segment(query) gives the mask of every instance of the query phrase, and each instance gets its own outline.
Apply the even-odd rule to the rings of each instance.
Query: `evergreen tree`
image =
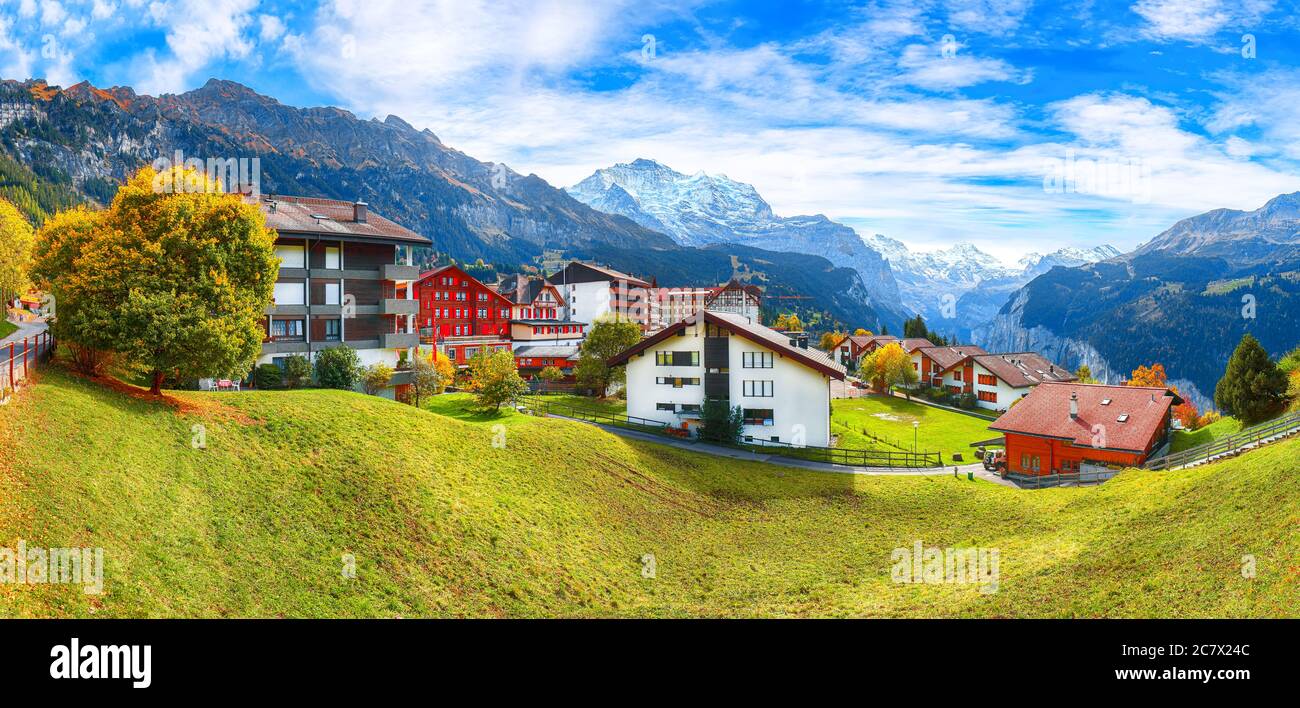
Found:
[[[1285,405],[1285,396],[1288,382],[1286,376],[1270,358],[1258,341],[1251,334],[1245,334],[1230,359],[1224,374],[1216,386],[1214,399],[1217,406],[1248,425],[1264,421],[1280,412]]]

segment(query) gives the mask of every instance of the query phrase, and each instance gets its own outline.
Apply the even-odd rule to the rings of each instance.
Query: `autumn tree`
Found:
[[[31,262],[35,236],[32,226],[17,208],[7,200],[0,198],[0,301],[6,303],[21,293],[28,282],[28,269]],[[0,313],[5,308],[0,305]]]
[[[797,314],[791,313],[781,313],[778,317],[772,328],[781,331],[803,331],[804,326]]]
[[[1166,372],[1162,364],[1155,363],[1150,366],[1141,365],[1137,369],[1133,370],[1126,385],[1131,386],[1156,387],[1168,388]]]
[[[872,336],[872,332],[863,328],[857,328],[854,332],[854,336],[865,336],[869,337]]]
[[[420,356],[416,356],[413,361],[411,372],[410,390],[413,404],[418,408],[421,404],[422,399],[435,395],[443,390],[450,379],[443,374],[433,362]]]
[[[470,390],[475,393],[478,406],[483,409],[490,408],[498,411],[501,404],[514,399],[527,391],[527,383],[519,376],[513,353],[507,350],[500,350],[490,353],[485,350],[474,357],[469,363],[470,373]]]
[[[541,379],[548,390],[550,385],[559,380],[563,377],[562,370],[552,365],[543,368],[536,376]]]
[[[370,395],[377,395],[388,387],[393,379],[394,369],[386,364],[381,362],[361,368],[361,381],[364,391]]]
[[[447,386],[451,385],[454,381],[456,376],[456,368],[447,355],[435,350],[431,357],[434,368],[439,373],[441,382],[440,386],[435,390],[434,394],[441,394]]]
[[[821,335],[819,342],[819,348],[825,351],[829,352],[844,339],[848,336],[846,332],[834,331],[829,331]]]
[[[261,352],[263,310],[269,305],[279,269],[273,246],[275,236],[257,207],[222,191],[221,185],[194,169],[173,168],[171,177],[146,166],[119,189],[109,208],[103,211],[72,210],[65,218],[55,217],[40,231],[32,273],[57,298],[56,335],[70,342],[118,353],[132,366],[149,374],[152,393],[159,394],[166,374],[185,379],[212,377],[243,377]],[[168,192],[154,188],[159,182],[186,185],[184,190]]]
[[[858,367],[859,377],[872,381],[876,388],[888,391],[895,386],[915,384],[919,378],[909,356],[898,342],[893,342],[885,346],[879,347],[864,357]]]
[[[602,318],[593,324],[583,345],[575,371],[575,375],[578,381],[596,390],[599,396],[604,397],[611,385],[622,381],[626,375],[625,367],[610,367],[607,363],[609,359],[638,343],[641,339],[640,327],[633,322]]]
[[[1218,407],[1239,419],[1243,424],[1250,425],[1269,419],[1281,411],[1285,406],[1287,386],[1287,377],[1270,358],[1258,341],[1251,334],[1245,334],[1230,359],[1223,376],[1216,385],[1214,400]]]
[[[1081,364],[1074,373],[1074,375],[1078,383],[1085,384],[1089,384],[1098,383],[1098,381],[1093,375],[1089,366],[1085,364]]]
[[[1200,417],[1200,413],[1196,406],[1190,399],[1186,399],[1184,402],[1174,407],[1172,413],[1173,417],[1179,421],[1185,429],[1191,431],[1195,430],[1199,427]]]

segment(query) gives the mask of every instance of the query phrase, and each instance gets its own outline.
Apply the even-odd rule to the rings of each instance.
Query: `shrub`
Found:
[[[956,406],[964,410],[972,410],[977,407],[977,399],[974,393],[970,392],[963,392],[958,398],[956,402]]]
[[[311,363],[305,356],[295,354],[286,358],[283,363],[283,382],[289,388],[297,388],[309,383],[311,375]]]
[[[320,352],[316,357],[315,366],[316,380],[321,387],[349,390],[354,390],[360,378],[360,365],[359,358],[355,351],[343,344]]]
[[[393,368],[382,363],[364,367],[361,371],[361,381],[364,391],[370,395],[377,395],[390,385],[394,372]]]
[[[279,366],[269,363],[260,365],[254,370],[253,381],[256,388],[263,389],[273,389],[280,388],[283,384],[283,373]]]
[[[711,398],[705,400],[701,410],[701,422],[698,435],[702,439],[727,443],[736,443],[740,441],[743,430],[743,410],[738,406],[730,408],[727,400]]]

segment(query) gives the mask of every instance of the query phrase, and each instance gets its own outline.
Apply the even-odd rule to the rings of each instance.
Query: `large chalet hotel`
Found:
[[[416,317],[420,308],[413,295],[419,268],[413,265],[413,249],[432,245],[430,240],[368,210],[367,203],[300,197],[264,195],[257,200],[268,227],[276,231],[275,252],[281,262],[272,305],[266,309],[264,338],[257,364],[274,363],[281,366],[286,357],[297,354],[312,358],[322,350],[342,345],[355,349],[363,365],[383,363],[395,368],[400,361],[411,356],[417,346]],[[407,372],[399,371],[394,377],[393,386],[405,385]]]

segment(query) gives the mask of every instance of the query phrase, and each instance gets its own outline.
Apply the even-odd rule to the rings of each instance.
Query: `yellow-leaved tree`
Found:
[[[49,219],[38,234],[32,276],[57,299],[55,335],[67,343],[116,354],[149,377],[152,393],[159,394],[165,375],[184,380],[206,377],[241,377],[248,372],[261,349],[263,312],[270,303],[279,268],[273,245],[275,237],[257,206],[223,190],[199,171],[177,167],[161,174],[146,166],[121,187],[109,208],[101,211],[74,209]],[[181,190],[159,190],[159,183],[185,185]]]
[[[28,272],[35,240],[33,227],[16,207],[7,200],[0,198],[0,300],[6,303],[21,294],[28,281]],[[3,314],[4,307],[0,305],[0,314]]]
[[[863,358],[858,371],[861,378],[872,381],[875,388],[880,391],[887,391],[895,386],[915,384],[918,380],[918,375],[912,364],[910,357],[899,343],[895,342],[883,347],[879,347]]]

